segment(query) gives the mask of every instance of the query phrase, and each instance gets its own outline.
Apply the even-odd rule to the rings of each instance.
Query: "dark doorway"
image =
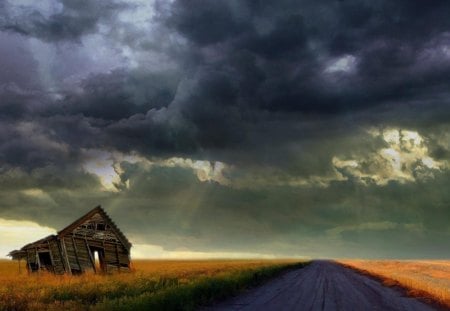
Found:
[[[38,252],[40,267],[44,269],[51,270],[52,266],[52,262],[49,250],[44,252]]]

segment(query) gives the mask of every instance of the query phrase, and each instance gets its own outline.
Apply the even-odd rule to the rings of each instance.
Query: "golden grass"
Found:
[[[409,295],[434,300],[447,307],[450,307],[450,261],[438,260],[339,260],[338,262],[374,276],[380,278],[386,286],[400,286],[406,288]]]
[[[125,298],[138,297],[150,293],[167,290],[169,288],[178,288],[184,284],[193,284],[197,281],[219,276],[231,277],[247,271],[257,271],[266,267],[283,266],[295,263],[291,260],[197,260],[193,261],[161,260],[135,260],[132,267],[134,272],[128,273],[117,273],[108,275],[84,274],[80,276],[70,276],[66,275],[58,276],[47,273],[34,273],[28,276],[22,261],[22,271],[19,275],[17,261],[0,260],[0,310],[87,310],[96,305]]]

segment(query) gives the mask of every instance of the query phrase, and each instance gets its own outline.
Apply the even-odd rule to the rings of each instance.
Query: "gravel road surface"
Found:
[[[331,261],[315,261],[304,268],[291,271],[259,287],[253,289],[241,295],[213,306],[201,310],[205,311],[243,310],[248,311],[271,311],[298,310],[313,311],[320,310],[324,311],[347,310],[363,311],[370,310],[378,310],[387,311],[392,310],[415,311],[437,310],[414,298],[406,297],[399,291],[384,286],[372,279]]]

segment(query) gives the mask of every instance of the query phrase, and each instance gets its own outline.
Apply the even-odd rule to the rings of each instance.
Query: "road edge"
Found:
[[[426,304],[431,306],[439,311],[450,311],[450,306],[448,306],[444,303],[435,298],[433,295],[426,291],[407,287],[396,280],[388,277],[349,265],[338,261],[332,261],[337,264],[356,272],[362,275],[370,278],[380,283],[384,286],[391,288],[400,292],[406,296],[412,298],[414,298]]]
[[[203,304],[199,305],[197,310],[205,310],[203,311],[209,310],[216,305],[233,298],[237,297],[264,285],[272,281],[277,278],[295,270],[303,269],[309,265],[314,261],[312,260],[307,260],[303,261],[295,262],[281,269],[277,272],[265,278],[259,279],[258,282],[252,284],[248,284],[240,290],[233,294],[234,295],[229,295],[225,297],[221,297],[213,301],[209,301],[207,304]]]

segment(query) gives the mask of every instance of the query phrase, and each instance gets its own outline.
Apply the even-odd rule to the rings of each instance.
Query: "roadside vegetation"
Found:
[[[364,273],[380,279],[385,286],[398,286],[405,289],[408,295],[419,298],[429,302],[437,303],[447,308],[450,308],[450,261],[434,260],[339,260],[340,263]]]
[[[202,305],[207,305],[219,300],[236,294],[250,287],[260,284],[285,270],[303,266],[308,263],[290,260],[212,260],[180,261],[146,261],[142,260],[133,262],[133,272],[107,275],[85,274],[78,276],[57,276],[46,273],[28,275],[23,265],[19,274],[17,262],[9,261],[0,261],[0,310],[152,310],[193,310]]]

